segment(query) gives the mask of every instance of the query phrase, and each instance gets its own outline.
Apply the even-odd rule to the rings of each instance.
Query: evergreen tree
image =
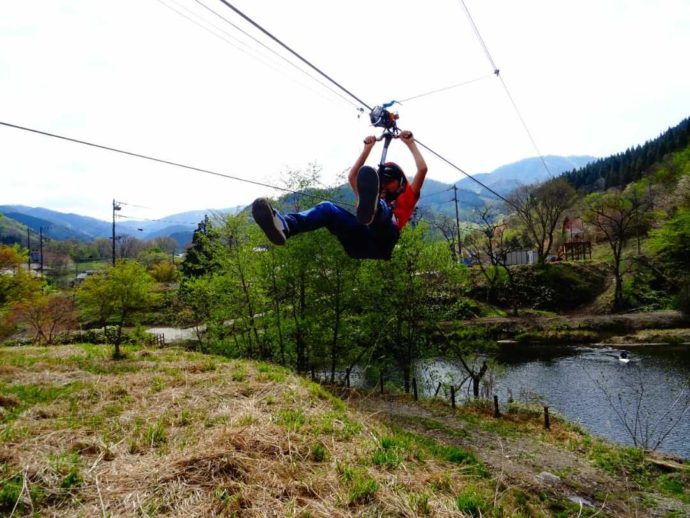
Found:
[[[199,223],[197,228],[194,232],[191,246],[187,251],[186,256],[181,266],[182,276],[189,277],[198,277],[205,274],[214,272],[219,270],[220,266],[220,235],[207,215],[205,215],[204,219]]]

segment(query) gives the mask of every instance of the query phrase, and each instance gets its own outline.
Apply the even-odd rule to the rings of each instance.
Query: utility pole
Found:
[[[27,241],[28,257],[27,264],[29,275],[31,272],[31,246],[30,233],[30,229],[31,228],[27,227]]]
[[[117,203],[115,199],[113,199],[112,206],[113,213],[112,220],[112,265],[115,266],[116,260],[116,211],[121,211],[121,204]]]
[[[454,183],[453,187],[454,193],[454,197],[456,220],[456,226],[458,245],[458,261],[462,263],[461,244],[461,238],[459,220],[458,194],[458,187]]]
[[[39,246],[40,262],[40,266],[39,270],[42,278],[43,276],[44,270],[43,249],[43,228],[41,225],[39,228]]]

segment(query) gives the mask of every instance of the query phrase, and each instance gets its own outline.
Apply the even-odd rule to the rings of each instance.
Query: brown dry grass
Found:
[[[458,516],[455,498],[469,484],[491,495],[493,481],[469,467],[438,458],[419,445],[396,442],[388,450],[383,439],[394,433],[373,417],[353,410],[318,386],[276,366],[243,361],[228,361],[174,349],[127,350],[127,360],[111,361],[108,349],[91,346],[67,346],[50,348],[0,349],[0,361],[11,368],[0,370],[0,389],[4,401],[15,401],[0,419],[0,512],[54,516],[131,516],[148,515],[191,516],[350,516],[373,515],[418,516]],[[377,451],[386,462],[374,461]]]

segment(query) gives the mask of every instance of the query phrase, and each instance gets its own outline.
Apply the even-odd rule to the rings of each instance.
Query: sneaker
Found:
[[[285,221],[278,211],[273,209],[269,201],[265,198],[257,198],[252,205],[252,215],[256,223],[263,231],[272,243],[278,245],[284,245],[287,239],[286,232],[287,225]]]
[[[364,166],[358,172],[356,180],[359,200],[357,208],[357,218],[360,223],[368,225],[374,220],[378,204],[379,192],[379,178],[377,173],[372,167]]]

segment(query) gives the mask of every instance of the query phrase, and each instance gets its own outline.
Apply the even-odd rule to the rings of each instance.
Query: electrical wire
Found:
[[[480,32],[464,0],[458,0],[464,9],[466,16],[476,35],[484,51],[487,58],[491,65],[493,72],[499,79],[525,130],[547,173],[552,177],[554,176],[547,164],[529,128],[504,80],[500,74],[500,71],[496,65]]]
[[[3,126],[70,142],[88,146],[121,154],[150,161],[169,165],[207,174],[273,189],[305,197],[316,199],[323,202],[323,197],[318,196],[290,189],[252,180],[222,173],[207,169],[184,164],[143,154],[82,140],[61,135],[23,126],[1,121],[0,125]],[[341,201],[341,205],[351,206],[353,205]]]
[[[115,218],[121,219],[125,219],[137,222],[161,222],[177,224],[182,225],[198,225],[199,221],[193,222],[175,220],[164,218],[152,219],[150,218],[136,217],[117,214]],[[213,212],[212,210],[208,212]]]
[[[452,186],[450,187],[442,190],[427,194],[424,194],[420,195],[420,199],[424,199],[441,194],[445,193],[451,190]]]

